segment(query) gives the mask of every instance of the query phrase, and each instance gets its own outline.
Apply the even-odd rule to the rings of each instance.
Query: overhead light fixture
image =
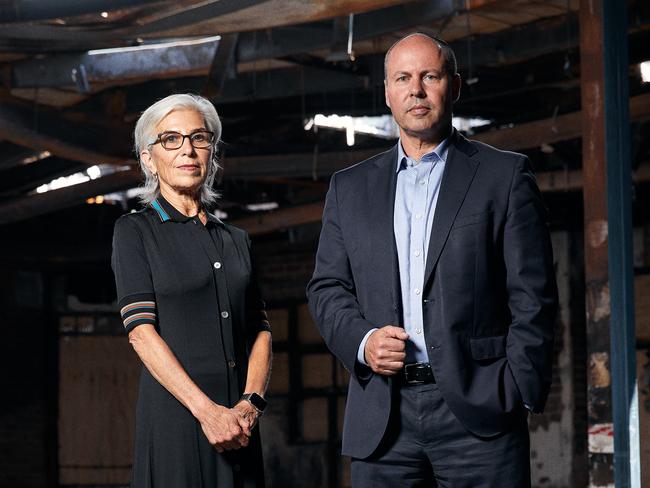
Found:
[[[48,151],[43,151],[39,153],[31,156],[26,157],[22,160],[22,164],[23,164],[27,165],[48,157],[52,154]]]
[[[259,203],[249,204],[245,205],[245,208],[250,211],[267,211],[277,209],[279,206],[277,202],[262,202],[264,203]]]
[[[358,117],[334,114],[330,115],[317,114],[312,118],[305,120],[303,128],[307,131],[319,128],[327,128],[346,132],[346,141],[348,146],[353,146],[355,143],[355,134],[361,134],[368,135],[384,139],[393,140],[399,138],[399,128],[391,115],[371,116],[364,116]],[[485,119],[478,117],[453,117],[453,126],[457,129],[472,135],[474,128],[491,124],[491,120]]]
[[[101,17],[105,19],[108,18],[109,15],[108,12],[104,11],[100,13]]]
[[[641,78],[643,83],[647,83],[650,82],[650,61],[645,61],[641,63],[640,62],[639,68],[640,67]]]
[[[349,147],[355,145],[355,135],[358,133],[386,139],[395,139],[399,137],[398,129],[391,115],[357,117],[345,115],[332,114],[332,115],[317,114],[312,118],[306,120],[304,124],[304,129],[308,131],[319,127],[332,129],[346,132],[346,142]]]
[[[96,179],[103,175],[111,174],[116,172],[131,169],[127,166],[123,167],[117,167],[107,164],[103,164],[101,165],[95,165],[88,168],[84,171],[78,172],[68,176],[59,177],[45,184],[41,185],[35,189],[34,193],[43,193],[54,190],[60,189],[66,187],[88,182]]]

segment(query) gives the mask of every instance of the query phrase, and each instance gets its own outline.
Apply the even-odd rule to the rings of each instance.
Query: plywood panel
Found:
[[[268,318],[271,325],[273,340],[275,342],[284,342],[288,340],[288,309],[269,309],[267,312]]]
[[[268,389],[271,394],[286,394],[289,390],[289,362],[287,353],[275,353],[273,357],[273,362],[271,375]]]
[[[302,371],[303,387],[308,388],[328,388],[332,386],[332,363],[333,359],[331,355],[327,354],[311,354],[303,356],[302,363]]]
[[[315,344],[322,343],[323,341],[319,332],[308,309],[307,304],[298,305],[298,335],[301,343],[306,344]]]
[[[323,441],[327,440],[328,428],[328,410],[326,398],[313,398],[303,401],[303,438],[307,441]]]
[[[60,344],[59,422],[58,420],[60,484],[128,484],[132,460],[135,407],[138,381],[141,368],[140,362],[125,337],[61,337]]]

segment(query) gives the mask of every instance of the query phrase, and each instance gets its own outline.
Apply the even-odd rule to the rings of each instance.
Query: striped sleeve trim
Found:
[[[123,306],[120,311],[124,326],[127,332],[139,325],[147,323],[156,325],[157,319],[156,302],[152,300],[141,300],[129,303]]]

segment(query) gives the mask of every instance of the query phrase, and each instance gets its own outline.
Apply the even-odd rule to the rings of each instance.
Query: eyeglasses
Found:
[[[150,145],[154,145],[160,143],[164,149],[169,150],[179,149],[184,144],[185,138],[189,139],[192,146],[198,149],[208,148],[212,146],[214,139],[214,134],[212,131],[202,130],[197,130],[188,135],[184,135],[175,131],[166,131],[158,134],[157,139]]]

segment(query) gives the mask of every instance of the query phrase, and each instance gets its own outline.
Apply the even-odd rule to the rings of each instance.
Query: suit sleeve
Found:
[[[369,330],[375,327],[363,317],[357,300],[354,280],[341,228],[340,213],[337,195],[336,173],[332,178],[329,190],[327,194],[323,215],[322,226],[313,277],[307,287],[309,307],[323,338],[330,349],[342,362],[355,379],[359,380],[361,375],[368,375],[368,368],[356,362],[359,345]]]
[[[533,412],[542,412],[550,389],[554,328],[557,309],[557,293],[550,236],[546,222],[546,212],[529,161],[524,158],[515,167],[510,192],[504,234],[504,255],[507,277],[508,302],[512,319],[507,338],[507,352],[508,366],[523,402]]]

